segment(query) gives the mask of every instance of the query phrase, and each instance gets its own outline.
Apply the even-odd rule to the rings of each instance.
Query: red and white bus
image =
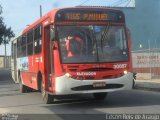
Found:
[[[125,21],[125,17],[122,11],[107,8],[87,7],[75,7],[71,8],[64,8],[52,10],[24,30],[21,35],[12,40],[12,58],[11,62],[12,70],[12,76],[15,82],[20,84],[20,88],[21,92],[28,92],[29,89],[33,89],[41,91],[44,102],[49,103],[53,102],[54,98],[59,95],[77,94],[88,93],[93,93],[94,99],[104,99],[108,92],[123,90],[132,90],[133,80],[131,54],[131,43],[130,36],[126,27]]]

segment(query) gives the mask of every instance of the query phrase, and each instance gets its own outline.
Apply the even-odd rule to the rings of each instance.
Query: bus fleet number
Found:
[[[127,66],[127,64],[115,64],[117,65],[113,65],[114,70],[115,69],[126,68]]]

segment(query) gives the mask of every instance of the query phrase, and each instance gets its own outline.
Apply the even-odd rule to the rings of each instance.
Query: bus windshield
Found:
[[[57,26],[58,38],[59,40],[60,52],[62,63],[95,63],[114,62],[123,62],[128,61],[128,51],[126,35],[124,26],[112,26],[108,24],[109,25],[61,25]]]

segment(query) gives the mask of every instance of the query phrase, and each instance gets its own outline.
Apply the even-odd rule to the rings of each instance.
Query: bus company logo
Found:
[[[126,68],[127,66],[127,64],[116,64],[112,66],[114,67],[112,68],[117,69]]]
[[[77,72],[77,76],[95,76],[96,74],[96,72]]]

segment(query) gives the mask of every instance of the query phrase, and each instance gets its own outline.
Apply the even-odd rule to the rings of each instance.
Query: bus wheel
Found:
[[[108,93],[93,93],[94,99],[99,100],[104,100],[106,98],[107,94]]]
[[[19,79],[20,83],[19,81],[20,88],[20,92],[23,93],[27,93],[28,92],[28,88],[24,85],[23,84],[20,76]]]
[[[42,79],[41,84],[41,92],[43,100],[46,104],[50,104],[54,102],[54,97],[55,96],[51,95],[45,91],[44,86],[44,81]]]

